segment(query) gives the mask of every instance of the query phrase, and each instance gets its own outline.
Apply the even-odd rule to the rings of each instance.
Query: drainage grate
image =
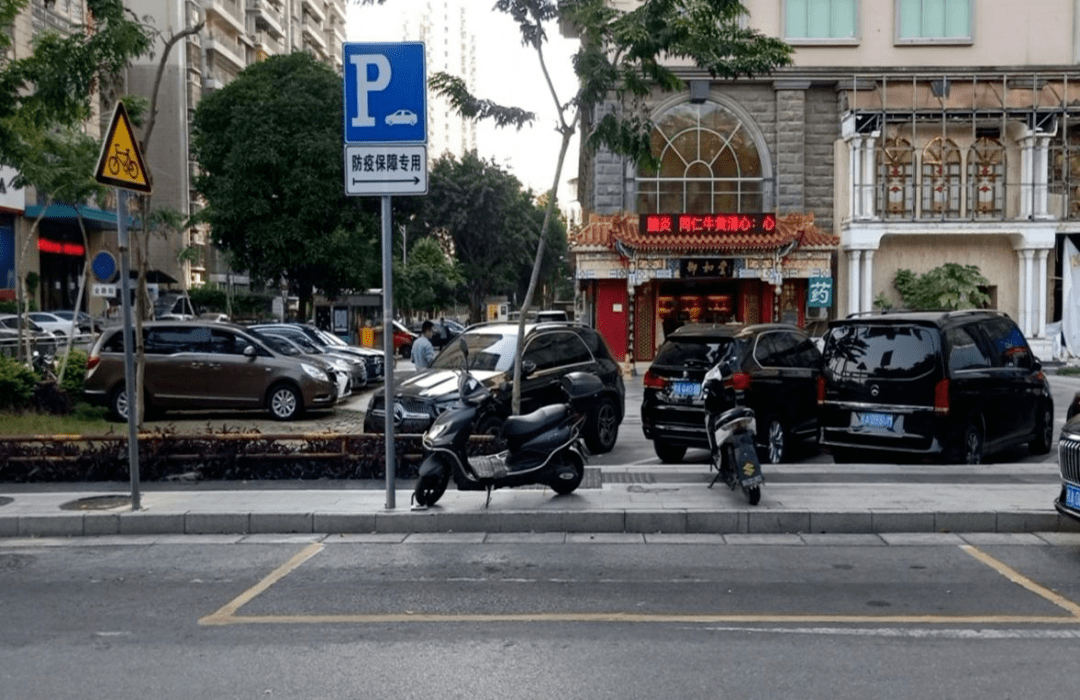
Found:
[[[612,484],[652,484],[656,482],[655,474],[649,473],[626,472],[609,471],[603,474],[603,481]]]
[[[131,501],[130,496],[114,495],[106,495],[83,498],[60,505],[61,510],[75,511],[82,510],[107,510],[131,505]]]

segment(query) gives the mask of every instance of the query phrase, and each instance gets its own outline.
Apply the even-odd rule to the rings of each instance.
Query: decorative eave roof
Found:
[[[625,214],[607,215],[591,215],[588,223],[570,238],[571,249],[576,252],[616,251],[621,255],[640,252],[658,254],[707,255],[772,252],[793,245],[787,252],[802,250],[832,251],[840,244],[839,236],[824,233],[814,225],[814,214],[791,213],[777,218],[775,229],[767,233],[749,232],[641,233],[638,216]]]

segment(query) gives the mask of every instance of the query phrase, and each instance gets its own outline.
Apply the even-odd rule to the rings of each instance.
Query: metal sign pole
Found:
[[[125,389],[127,396],[128,414],[127,418],[128,433],[129,468],[131,487],[131,503],[133,512],[140,510],[140,484],[137,424],[139,399],[136,384],[134,360],[134,335],[132,323],[132,303],[131,294],[129,240],[127,228],[127,202],[128,194],[126,190],[117,188],[118,245],[121,255],[121,289],[123,324]]]
[[[394,391],[394,357],[392,295],[392,233],[391,196],[381,196],[381,226],[383,282],[384,368],[384,420],[386,499],[386,509],[392,510],[396,507],[395,498],[395,460],[393,395]]]

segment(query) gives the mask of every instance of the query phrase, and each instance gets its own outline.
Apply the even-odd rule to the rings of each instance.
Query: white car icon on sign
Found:
[[[412,111],[404,109],[400,109],[384,118],[387,125],[415,125],[417,122],[417,115]]]

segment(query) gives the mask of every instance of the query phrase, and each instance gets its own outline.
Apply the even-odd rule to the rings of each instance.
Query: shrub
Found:
[[[0,356],[0,409],[21,409],[30,405],[34,396],[37,377],[31,369],[9,357]]]
[[[73,399],[79,399],[83,394],[87,368],[88,355],[86,351],[78,349],[74,349],[68,354],[63,377],[59,378],[60,389]],[[62,357],[57,364],[57,369],[62,363]]]

